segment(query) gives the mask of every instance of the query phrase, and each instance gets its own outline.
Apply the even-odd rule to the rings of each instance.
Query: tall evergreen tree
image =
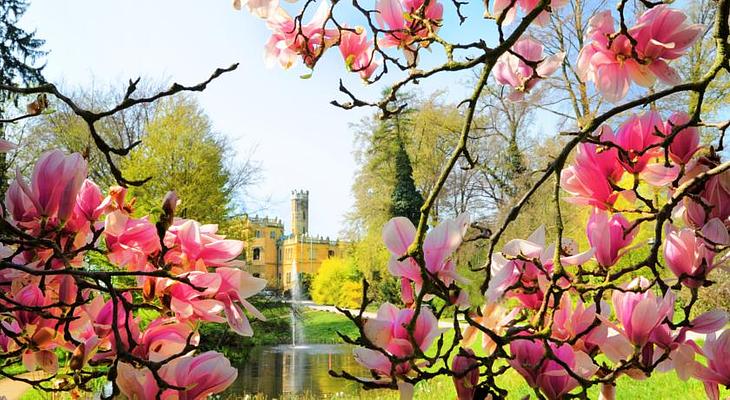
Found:
[[[46,51],[40,49],[46,41],[36,38],[35,31],[27,32],[18,26],[19,20],[26,11],[29,4],[27,0],[1,0],[0,5],[0,54],[0,84],[7,85],[30,85],[44,82],[42,71],[44,65],[36,65],[39,59],[45,56]],[[0,155],[0,195],[4,195],[7,184],[7,175],[8,167],[5,153]],[[5,111],[10,103],[17,103],[17,97],[12,93],[0,90],[0,119],[5,115]],[[0,123],[0,138],[5,139],[5,127]]]
[[[412,221],[414,225],[418,225],[418,221],[420,216],[420,209],[424,202],[424,199],[417,189],[413,177],[413,170],[411,162],[400,134],[397,139],[397,144],[398,148],[395,155],[395,185],[391,197],[391,207],[390,212],[391,216],[402,216],[407,218]]]

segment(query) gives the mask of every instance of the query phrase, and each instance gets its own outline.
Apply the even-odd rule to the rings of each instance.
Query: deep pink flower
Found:
[[[699,194],[699,199],[694,199],[686,196],[683,201],[684,211],[684,218],[688,225],[698,228],[704,227],[705,223],[714,218],[717,218],[725,222],[730,218],[730,171],[726,171],[720,174],[710,177],[705,184]],[[696,163],[696,166],[686,173],[685,179],[689,179],[716,166],[712,161],[706,166],[704,162]]]
[[[477,361],[476,361],[474,352],[468,348],[461,348],[458,355],[453,358],[452,365],[452,369],[453,373],[460,376],[454,376],[453,380],[456,390],[458,400],[473,400],[479,377],[479,370]]]
[[[193,357],[189,356],[176,358],[160,369],[160,376],[167,382],[173,385],[188,388],[181,392],[169,390],[179,395],[175,399],[182,400],[199,400],[206,399],[210,395],[222,392],[235,381],[237,374],[237,369],[232,367],[228,359],[221,354],[213,351],[209,351]]]
[[[87,174],[87,162],[77,153],[67,155],[59,150],[53,150],[42,154],[35,166],[29,186],[19,174],[11,184],[6,196],[6,204],[16,223],[26,225],[42,218],[61,224],[71,217],[74,210],[77,195]]]
[[[629,34],[638,42],[633,50],[630,40],[624,35],[619,35],[609,42],[609,37],[615,33],[615,21],[609,10],[596,14],[589,22],[588,37],[593,40],[581,49],[578,61],[578,71],[583,81],[593,81],[606,100],[613,102],[623,99],[627,94],[631,81],[646,87],[653,85],[657,78],[668,84],[677,84],[680,79],[676,71],[666,63],[682,56],[685,52],[700,36],[704,28],[702,25],[689,25],[686,21],[686,15],[678,10],[672,9],[663,4],[650,9],[640,16],[636,25],[629,29]]]
[[[510,342],[510,353],[514,358],[508,362],[516,371],[522,375],[531,387],[539,388],[548,399],[553,400],[561,399],[567,393],[579,386],[578,381],[569,375],[563,366],[551,359],[547,359],[543,343],[538,341],[526,339],[518,339]],[[568,343],[558,346],[554,343],[549,343],[551,351],[576,374],[585,378],[592,376],[598,369],[587,354],[580,351],[575,351]]]
[[[672,160],[680,164],[687,164],[695,153],[699,150],[700,136],[698,127],[688,127],[678,132],[669,146],[669,155]],[[669,117],[665,131],[667,135],[671,134],[673,127],[683,125],[689,122],[690,118],[685,112],[678,112]]]
[[[608,327],[601,323],[594,327],[590,327],[600,318],[596,311],[596,304],[586,307],[582,300],[578,298],[574,307],[571,298],[566,294],[562,295],[559,308],[554,313],[552,331],[552,337],[562,341],[574,340],[578,338],[573,346],[576,350],[582,350],[588,353],[592,352],[595,348],[604,344],[608,334]],[[603,304],[601,312],[607,315],[610,311],[607,304]]]
[[[139,342],[140,346],[135,350],[138,350],[144,358],[154,362],[160,362],[174,355],[178,355],[185,349],[187,344],[194,345],[198,345],[200,337],[199,332],[195,332],[192,323],[179,321],[173,318],[158,318],[151,322],[143,331]]]
[[[237,268],[233,268],[221,267],[216,269],[216,273],[221,277],[221,282],[219,291],[215,298],[223,303],[229,326],[237,333],[244,336],[253,336],[253,331],[248,320],[241,307],[245,309],[250,313],[260,320],[266,320],[265,316],[258,311],[254,306],[249,303],[246,299],[258,293],[265,288],[267,283],[265,279],[257,278],[248,273]]]
[[[407,328],[416,313],[414,309],[400,309],[389,303],[385,303],[379,308],[376,318],[368,319],[364,325],[365,335],[373,344],[381,348],[391,355],[400,358],[414,357],[415,351],[410,340],[410,336]],[[431,311],[424,307],[420,311],[415,323],[413,335],[420,351],[426,351],[441,332],[438,328],[438,321]],[[365,348],[358,348],[354,350],[356,360],[362,365],[381,376],[390,376],[392,364],[388,358],[379,351]],[[411,369],[409,362],[402,362],[395,367],[396,374],[404,374]]]
[[[630,231],[631,224],[622,214],[618,213],[612,215],[609,220],[607,213],[598,209],[594,209],[588,222],[586,229],[586,233],[590,244],[595,250],[595,257],[599,264],[604,267],[608,267],[612,266],[620,259],[623,254],[622,250],[629,246],[638,232],[637,228]]]
[[[166,295],[170,295],[170,309],[179,318],[183,320],[200,320],[219,323],[227,321],[219,315],[224,309],[224,305],[222,301],[214,299],[215,295],[219,292],[222,282],[222,276],[216,273],[208,273],[197,271],[193,271],[182,276],[189,280],[191,284],[168,279],[164,282],[158,281],[158,285],[162,286],[161,291]]]
[[[126,348],[130,347],[131,341],[138,342],[140,335],[140,331],[138,322],[134,317],[132,312],[127,312],[121,300],[109,300],[104,302],[100,295],[94,299],[93,303],[85,307],[88,313],[93,326],[94,332],[101,338],[108,338],[114,354],[117,350],[117,342],[116,337],[118,336],[122,345]],[[125,292],[124,296],[127,303],[132,303],[132,296]],[[113,328],[115,301],[116,303],[116,332]]]
[[[147,257],[162,250],[155,226],[145,217],[138,219],[132,218],[125,212],[118,210],[106,216],[104,233],[108,250],[107,255],[110,261],[124,267],[128,267],[134,270],[142,270],[147,263]]]
[[[40,288],[35,284],[29,284],[21,289],[13,295],[13,300],[22,306],[33,307],[41,307],[46,305],[46,300],[44,295]],[[38,311],[28,310],[19,310],[15,312],[15,317],[21,326],[36,324],[40,321],[41,315]]]
[[[182,266],[183,271],[193,270],[204,271],[209,267],[230,266],[240,264],[233,259],[240,255],[243,249],[243,241],[226,239],[225,236],[217,234],[218,225],[202,225],[196,221],[192,220],[176,219],[173,225],[169,228],[164,241],[166,246],[170,249],[165,255],[166,262]]]
[[[527,14],[534,10],[540,2],[540,0],[494,0],[493,13],[496,19],[498,18],[504,13],[506,14],[502,23],[506,25],[511,23],[514,21],[517,11],[517,7],[522,9],[523,13]],[[542,26],[546,25],[549,20],[549,12],[545,11],[539,14],[535,21],[535,25]],[[569,2],[566,0],[552,0],[550,3],[551,10],[555,10],[566,5]]]
[[[648,342],[651,332],[667,319],[671,320],[675,298],[672,291],[668,290],[663,298],[659,298],[649,289],[649,281],[642,277],[633,280],[625,289],[632,290],[643,290],[643,292],[621,291],[617,290],[613,292],[612,297],[613,306],[618,320],[622,326],[622,332],[634,345],[643,346]]]
[[[715,333],[711,333],[706,337],[704,346],[701,353],[707,360],[707,366],[697,363],[694,374],[697,378],[703,380],[707,395],[709,400],[720,400],[719,389],[719,385],[726,386],[730,386],[730,329],[726,329],[718,338]]]
[[[664,247],[664,255],[667,266],[681,281],[686,287],[697,288],[704,284],[707,274],[715,267],[714,260],[716,254],[715,245],[724,246],[730,244],[730,236],[724,224],[719,219],[715,218],[706,223],[702,230],[702,235],[706,240],[696,234],[694,230],[689,228],[677,229],[671,224],[667,225],[667,235]]]
[[[602,209],[606,209],[614,204],[619,194],[613,190],[612,185],[618,182],[624,174],[624,170],[618,160],[618,151],[614,148],[602,148],[590,143],[581,143],[578,147],[575,158],[574,163],[561,171],[561,187],[573,196],[565,200],[580,205],[590,205]],[[609,126],[602,126],[600,136],[602,140],[610,140],[614,135]]]
[[[516,298],[527,308],[538,309],[544,298],[544,290],[547,286],[551,277],[553,268],[553,257],[555,250],[555,244],[546,245],[544,226],[541,226],[525,240],[519,239],[512,240],[505,245],[502,252],[493,254],[491,266],[492,275],[485,295],[490,302],[498,301],[501,297]],[[563,251],[569,254],[561,257],[561,262],[566,265],[580,265],[589,260],[593,254],[593,248],[581,253],[577,253],[577,246],[574,241],[566,238],[563,242]]]
[[[516,55],[508,52],[502,55],[497,62],[494,68],[494,76],[498,83],[512,87],[512,91],[509,97],[511,101],[521,101],[524,97],[525,93],[529,93],[532,88],[542,79],[546,78],[553,74],[560,66],[565,56],[565,53],[559,53],[548,57],[544,57],[542,44],[530,36],[523,36],[513,45],[512,50]],[[536,63],[536,67],[534,68],[523,61],[523,59]]]
[[[76,201],[76,210],[75,214],[78,214],[88,221],[97,221],[104,211],[104,197],[96,184],[87,179],[83,183],[78,194]]]
[[[468,215],[462,214],[453,220],[447,220],[435,227],[427,233],[423,246],[425,266],[427,271],[443,282],[444,285],[449,286],[455,281],[464,281],[456,272],[455,265],[451,259],[451,255],[460,246],[468,226]],[[401,217],[392,218],[384,227],[382,234],[386,246],[392,255],[388,266],[389,270],[394,276],[402,278],[403,289],[402,294],[406,304],[411,303],[413,294],[408,286],[413,282],[417,292],[420,292],[423,281],[420,268],[413,258],[408,258],[402,261],[397,260],[407,252],[408,248],[415,238],[416,228],[407,218]]]
[[[378,41],[379,45],[386,47],[397,47],[406,50],[406,55],[413,56],[414,52],[411,48],[414,42],[429,37],[429,31],[425,22],[408,15],[416,15],[425,2],[424,0],[380,0],[376,3],[377,21],[381,28],[388,31],[383,38]],[[423,17],[431,27],[432,31],[437,32],[443,16],[443,5],[436,0],[431,0],[423,13]]]
[[[633,116],[620,127],[613,138],[609,139],[626,152],[618,152],[619,160],[627,172],[634,174],[641,173],[651,159],[662,154],[662,149],[657,146],[652,147],[663,140],[665,126],[660,115],[653,111]]]
[[[342,31],[341,34],[339,47],[347,68],[350,71],[359,73],[362,79],[366,80],[370,78],[379,65],[378,61],[373,58],[374,49],[371,47],[372,43],[368,41],[366,32],[361,27],[357,27],[356,32],[346,31]]]

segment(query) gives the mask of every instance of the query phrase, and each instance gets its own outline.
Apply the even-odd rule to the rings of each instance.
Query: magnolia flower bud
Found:
[[[85,348],[85,344],[81,343],[73,352],[71,357],[69,361],[69,368],[72,370],[79,370],[83,368],[84,362],[84,356],[86,351]]]
[[[470,349],[461,348],[459,353],[454,359],[452,363],[452,370],[456,376],[453,377],[453,381],[456,389],[458,400],[470,400],[474,398],[474,394],[479,376],[479,370],[474,356],[474,352]]]

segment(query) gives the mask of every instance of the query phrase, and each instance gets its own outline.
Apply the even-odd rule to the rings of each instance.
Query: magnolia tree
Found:
[[[612,8],[597,11],[588,22],[585,36],[563,46],[579,49],[577,59],[567,59],[564,53],[546,54],[542,44],[529,33],[542,27],[569,2],[565,0],[487,0],[480,12],[494,28],[472,42],[449,41],[443,35],[445,8],[463,24],[468,3],[456,0],[304,1],[292,15],[275,0],[234,1],[234,8],[245,6],[273,32],[264,49],[267,62],[288,68],[300,62],[312,70],[325,53],[339,49],[347,69],[369,83],[393,77],[385,98],[375,102],[362,99],[341,83],[339,89],[349,101],[332,103],[343,108],[376,106],[386,118],[400,111],[399,94],[406,87],[432,77],[466,70],[477,76],[470,95],[460,104],[463,120],[459,140],[421,210],[418,227],[405,218],[394,218],[383,227],[383,242],[392,254],[388,268],[400,280],[404,309],[384,303],[374,318],[365,318],[367,284],[359,314],[342,310],[359,327],[360,337],[343,339],[358,346],[353,356],[371,372],[369,377],[334,371],[330,374],[361,383],[366,388],[397,388],[405,399],[412,396],[415,383],[439,376],[451,376],[459,399],[504,398],[508,393],[500,379],[510,369],[517,371],[540,399],[587,398],[589,387],[598,386],[603,399],[615,398],[617,378],[645,379],[655,371],[675,370],[679,380],[700,379],[710,399],[718,399],[720,387],[730,385],[730,330],[725,329],[729,316],[719,309],[696,316],[692,311],[700,291],[713,284],[711,270],[723,267],[730,236],[730,163],[721,159],[724,135],[729,123],[703,119],[703,95],[720,74],[730,72],[730,0],[717,0],[713,27],[693,24],[683,12],[661,1],[616,1]],[[530,101],[540,108],[539,99],[529,95],[557,70],[574,71],[593,113],[578,119],[574,130],[565,132],[562,150],[492,232],[484,231],[465,239],[470,226],[466,214],[428,229],[432,207],[454,167],[461,162],[472,168],[480,164],[469,152],[476,109],[486,85],[494,83],[508,87],[510,101]],[[503,234],[542,185],[553,185],[551,199],[556,215],[551,233],[540,227],[529,238],[503,241]],[[487,263],[479,268],[485,304],[473,304],[465,293],[466,281],[457,274],[452,255],[466,239],[486,241]],[[714,41],[714,58],[696,81],[684,82],[673,66],[709,28]],[[572,231],[585,231],[591,247],[580,249],[576,241],[563,237],[562,201],[590,210],[585,227],[570,227]],[[657,102],[688,93],[693,100],[687,109],[658,112]],[[707,146],[700,146],[700,130],[704,128],[719,140]],[[448,329],[442,329],[437,321],[448,308],[454,315]],[[634,263],[624,256],[640,247],[645,257]],[[634,244],[638,232],[652,233],[653,240]],[[691,339],[706,334],[703,348]],[[359,27],[345,20],[348,16],[365,23]],[[677,301],[679,293],[689,300]],[[481,335],[481,346],[473,343]]]
[[[28,179],[18,172],[6,192],[0,225],[0,375],[33,385],[45,391],[78,393],[99,390],[97,381],[110,382],[112,390],[104,390],[106,399],[122,395],[132,399],[200,399],[222,391],[236,379],[237,371],[222,354],[212,351],[196,354],[201,323],[228,323],[233,331],[246,337],[254,334],[243,310],[263,320],[263,316],[246,300],[264,288],[266,282],[247,273],[238,258],[244,243],[217,234],[217,226],[175,217],[178,199],[173,191],[160,201],[160,216],[136,216],[133,198],[127,198],[125,185],[144,183],[127,181],[115,164],[116,157],[126,155],[138,142],[119,149],[111,146],[95,131],[96,122],[131,107],[180,92],[203,90],[210,81],[233,68],[216,71],[206,82],[193,86],[174,85],[168,90],[149,97],[134,97],[137,82],[130,82],[125,98],[111,110],[86,111],[51,84],[32,88],[0,87],[0,89],[24,95],[38,94],[37,99],[29,104],[27,113],[1,122],[8,123],[39,115],[49,104],[48,94],[67,104],[87,124],[91,138],[106,157],[111,170],[120,185],[103,190],[87,178],[88,166],[82,155],[53,150],[42,154]],[[8,367],[21,363],[29,372],[40,368],[45,372],[32,379],[24,375],[12,375]],[[15,144],[1,141],[0,151],[11,151]],[[144,310],[154,318],[141,321]]]
[[[703,94],[718,76],[730,68],[730,0],[718,0],[714,27],[715,58],[698,81],[684,82],[672,66],[706,30],[666,4],[643,0],[631,10],[624,0],[590,18],[587,36],[570,45],[582,49],[576,61],[559,54],[545,54],[542,44],[529,35],[568,2],[563,0],[497,0],[479,11],[496,27],[494,35],[467,43],[449,42],[440,35],[446,6],[464,23],[466,3],[456,0],[444,5],[437,0],[379,0],[373,4],[353,0],[349,15],[358,15],[366,26],[352,26],[334,15],[346,3],[306,0],[295,14],[287,13],[276,0],[234,1],[235,8],[246,7],[273,31],[265,50],[267,61],[289,68],[300,61],[313,70],[324,53],[338,47],[347,69],[370,83],[400,73],[382,101],[362,100],[342,84],[340,89],[350,100],[334,104],[344,108],[375,106],[387,117],[399,112],[398,93],[421,80],[451,72],[474,71],[477,77],[470,95],[461,103],[463,120],[460,138],[421,210],[418,226],[403,218],[394,218],[383,229],[384,244],[392,254],[388,270],[400,279],[404,309],[384,303],[374,318],[366,319],[367,283],[359,312],[344,312],[359,328],[354,357],[371,372],[363,378],[344,371],[331,374],[373,388],[397,388],[405,399],[412,395],[415,383],[441,376],[451,376],[459,399],[504,398],[507,394],[502,377],[514,368],[541,399],[587,398],[589,388],[599,386],[602,398],[614,398],[619,376],[642,379],[657,371],[675,370],[679,378],[703,380],[709,399],[719,399],[719,388],[730,384],[730,331],[724,329],[729,317],[719,309],[695,317],[692,309],[700,291],[713,284],[711,270],[724,267],[730,209],[728,163],[719,157],[728,123],[703,119]],[[150,97],[134,97],[137,82],[131,82],[124,98],[111,110],[86,111],[52,85],[24,88],[0,85],[0,90],[38,97],[25,114],[1,122],[8,123],[40,114],[52,98],[65,103],[82,119],[120,186],[103,191],[87,178],[87,165],[81,155],[52,151],[41,156],[29,180],[18,174],[11,184],[3,206],[0,282],[0,375],[11,377],[7,367],[21,362],[29,371],[40,367],[48,373],[38,380],[12,377],[50,391],[86,391],[96,377],[111,382],[111,397],[200,399],[230,386],[237,372],[216,352],[196,353],[201,323],[225,323],[242,335],[253,334],[243,311],[262,317],[245,299],[262,289],[266,283],[249,275],[235,259],[243,245],[216,234],[216,226],[175,218],[176,195],[168,194],[155,218],[136,216],[123,187],[145,183],[127,181],[114,163],[138,143],[116,148],[96,132],[95,123],[124,109],[187,90],[198,90],[236,66],[218,71],[198,86],[177,85]],[[589,97],[600,111],[581,119],[552,162],[494,230],[470,234],[466,214],[428,229],[428,216],[451,171],[463,159],[471,168],[480,164],[469,152],[476,108],[490,76],[509,89],[511,101],[537,101],[531,94],[552,74],[573,64],[581,83],[597,95]],[[527,238],[503,242],[503,234],[542,185],[551,185],[556,219]],[[482,281],[468,283],[457,272],[452,256],[464,240],[486,240],[487,262],[478,269]],[[591,247],[580,249],[576,241],[563,237],[562,200],[591,210],[585,229]],[[689,109],[663,114],[652,105],[661,100],[688,93],[694,100]],[[480,286],[485,303],[472,304],[464,289],[468,285]],[[701,128],[718,132],[718,142],[700,147]],[[633,264],[624,257],[639,245],[647,256]],[[626,100],[633,85],[651,89],[634,100]],[[448,309],[454,313],[448,329],[440,328],[438,320]],[[141,310],[155,310],[155,319],[140,326]],[[652,232],[653,241],[634,244],[638,232]],[[422,69],[425,49],[440,62]],[[695,334],[707,335],[703,347],[694,342]],[[680,305],[678,294],[690,299]],[[3,152],[13,144],[1,143]]]

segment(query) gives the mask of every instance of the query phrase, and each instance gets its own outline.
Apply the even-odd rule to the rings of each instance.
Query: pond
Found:
[[[358,376],[368,377],[370,373],[355,361],[352,352],[353,346],[341,344],[331,345],[313,344],[294,347],[290,345],[262,346],[253,349],[246,364],[240,367],[237,381],[220,397],[225,398],[232,395],[264,394],[269,400],[292,394],[308,394],[315,398],[329,398],[344,395],[357,395],[361,390],[356,383],[331,377],[328,372],[331,369],[337,371],[344,370]]]

